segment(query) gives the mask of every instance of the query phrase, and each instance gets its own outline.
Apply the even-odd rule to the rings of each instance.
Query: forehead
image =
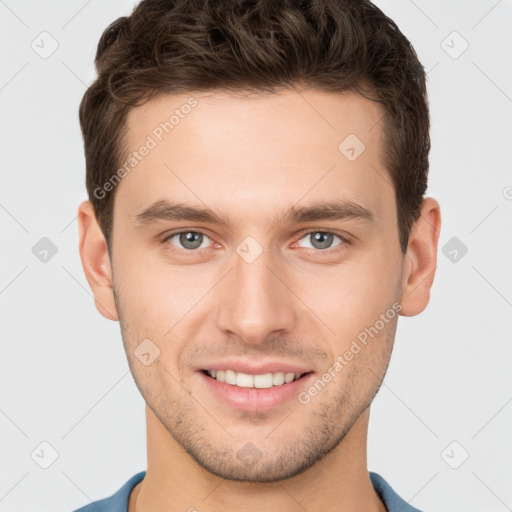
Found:
[[[360,204],[378,213],[394,206],[394,190],[382,160],[383,112],[380,106],[354,93],[330,93],[311,90],[305,91],[288,90],[271,94],[234,94],[223,91],[214,91],[160,96],[129,112],[124,146],[126,150],[121,166],[130,160],[115,196],[116,205],[127,215],[159,199],[171,199],[206,205],[220,211],[237,209],[241,216],[254,218],[255,213],[269,212],[269,218],[275,218],[275,209],[313,201],[343,199]]]

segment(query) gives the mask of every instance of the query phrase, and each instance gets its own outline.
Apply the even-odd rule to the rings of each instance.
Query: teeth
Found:
[[[225,383],[233,385],[236,385],[237,383],[237,373],[231,370],[226,370],[225,373]]]
[[[301,374],[299,373],[291,373],[279,372],[256,375],[248,374],[227,369],[228,370],[208,370],[207,373],[213,378],[220,382],[224,382],[228,384],[246,388],[269,388],[291,382],[300,378]]]
[[[236,385],[239,387],[245,387],[250,388],[254,387],[254,379],[253,375],[246,374],[242,373],[237,373],[236,376]]]
[[[257,388],[269,388],[273,386],[273,374],[271,373],[266,373],[268,374],[256,375],[254,377],[254,387]]]
[[[284,384],[285,380],[285,374],[282,372],[277,372],[273,374],[273,385],[280,385]]]

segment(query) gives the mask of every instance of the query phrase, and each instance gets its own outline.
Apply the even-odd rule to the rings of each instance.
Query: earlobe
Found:
[[[420,216],[411,228],[407,252],[404,259],[402,294],[401,299],[402,309],[400,314],[404,316],[413,316],[422,312],[426,307],[430,298],[430,292],[433,282],[437,265],[437,250],[441,224],[440,206],[437,201],[432,198],[427,198],[422,202]]]
[[[115,303],[112,285],[112,272],[105,239],[97,221],[91,201],[84,201],[79,205],[77,214],[79,235],[79,251],[82,264],[86,277],[94,297],[96,308],[105,318],[116,321],[118,320],[118,315]]]

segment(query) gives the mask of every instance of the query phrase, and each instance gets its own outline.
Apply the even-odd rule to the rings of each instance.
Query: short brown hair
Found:
[[[430,124],[424,71],[411,44],[392,20],[368,0],[142,0],[129,17],[120,17],[106,29],[100,39],[95,60],[98,77],[85,93],[80,105],[79,114],[85,149],[87,191],[110,252],[115,188],[99,199],[95,193],[116,171],[122,160],[127,114],[130,109],[161,94],[222,89],[237,91],[275,92],[279,89],[299,86],[329,92],[354,91],[384,106],[383,126],[385,138],[383,162],[391,177],[395,190],[401,250],[405,253],[412,223],[418,218],[427,183]]]

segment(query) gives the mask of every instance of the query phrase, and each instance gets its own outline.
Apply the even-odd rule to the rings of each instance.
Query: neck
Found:
[[[270,483],[259,483],[232,481],[214,475],[197,464],[170,435],[147,405],[146,414],[148,441],[148,464],[145,478],[136,487],[130,496],[129,512],[146,512],[151,510],[216,512],[238,510],[249,512],[259,512],[269,508],[283,512],[296,511],[298,507],[309,512],[325,512],[336,511],[353,512],[363,510],[375,512],[386,512],[386,508],[373,489],[366,466],[366,443],[369,414],[369,409],[364,411],[338,446],[305,471],[293,477]]]

